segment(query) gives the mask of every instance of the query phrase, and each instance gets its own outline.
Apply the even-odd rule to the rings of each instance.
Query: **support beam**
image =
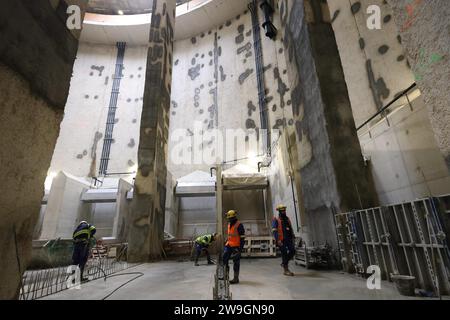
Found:
[[[450,28],[450,2],[446,0],[435,0],[431,1],[421,0],[387,0],[394,13],[394,19],[400,33],[402,44],[408,56],[408,60],[414,72],[417,84],[424,98],[435,138],[448,167],[450,171],[450,110],[449,106],[450,96],[449,84],[450,80],[450,65],[449,61],[450,43],[448,35]]]
[[[174,28],[176,0],[153,0],[153,6],[147,62],[147,67],[143,106],[141,121],[140,140],[138,154],[138,171],[135,182],[133,202],[129,220],[128,258],[130,262],[147,261],[161,257],[164,232],[166,185],[167,168],[166,164],[169,129],[169,117],[171,86]]]

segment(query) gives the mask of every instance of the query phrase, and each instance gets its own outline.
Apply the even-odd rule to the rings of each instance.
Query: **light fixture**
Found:
[[[124,15],[124,14],[123,10],[119,10],[116,12],[120,15]]]
[[[271,20],[271,15],[275,12],[273,2],[272,0],[263,0],[260,6],[264,13],[265,19],[264,23],[262,25],[266,32],[266,36],[270,38],[270,39],[274,39],[275,38],[277,34],[277,30],[275,26],[273,24]]]

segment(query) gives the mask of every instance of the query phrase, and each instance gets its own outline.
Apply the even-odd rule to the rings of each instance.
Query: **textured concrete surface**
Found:
[[[275,259],[244,259],[241,263],[241,271],[240,284],[231,286],[232,300],[304,300],[308,299],[329,300],[360,300],[364,299],[377,300],[410,299],[415,298],[400,296],[393,284],[383,281],[381,285],[381,290],[368,290],[364,279],[334,271],[328,271],[324,272],[304,269],[295,265],[291,268],[295,275],[294,277],[287,277],[281,274],[280,258]],[[109,299],[126,300],[175,300],[179,299],[194,300],[212,300],[212,290],[214,283],[215,266],[206,266],[204,259],[199,267],[194,267],[191,262],[161,262],[141,265],[127,270],[126,272],[143,272],[143,276],[129,283],[114,293]],[[80,290],[67,290],[45,298],[49,300],[95,300],[102,299],[122,284],[132,279],[138,275],[124,275],[107,279],[106,283],[102,279],[84,284]]]
[[[58,134],[69,87],[73,64],[78,47],[77,32],[71,33],[66,27],[66,1],[5,1],[0,12],[0,29],[4,40],[0,45],[0,94],[2,98],[0,104],[2,112],[0,119],[1,136],[0,143],[0,171],[3,181],[0,191],[1,244],[0,251],[2,258],[0,262],[0,299],[11,299],[17,296],[21,275],[29,262],[33,229],[38,219],[40,202],[44,194],[44,182]],[[72,2],[83,6],[87,1]]]
[[[2,179],[0,190],[0,253],[1,257],[0,262],[0,298],[13,298],[16,294],[21,274],[24,271],[30,257],[32,233],[38,218],[41,200],[44,194],[44,183],[62,117],[62,112],[51,108],[46,101],[33,92],[28,82],[17,73],[0,62],[0,107],[2,111],[0,115],[0,175]]]
[[[146,73],[138,153],[138,171],[136,175],[130,221],[128,258],[133,262],[144,261],[160,256],[164,234],[165,207],[166,191],[168,142],[169,136],[169,117],[172,74],[173,52],[175,9],[176,5],[175,0],[154,0],[153,5]]]
[[[18,1],[4,1],[0,16],[0,29],[5,38],[0,45],[0,51],[1,61],[15,70],[30,82],[32,90],[40,95],[54,107],[63,109],[67,99],[74,60],[76,56],[78,45],[78,40],[66,26],[67,16],[66,12],[67,4],[64,0],[57,3],[46,0],[27,1],[22,0]],[[87,3],[87,0],[71,1],[83,7]]]
[[[359,1],[334,0],[328,1],[330,13],[344,72],[356,125],[359,126],[395,97],[400,92],[409,87],[415,80],[399,35],[393,17],[393,12],[389,5],[383,0],[365,0]],[[367,24],[368,15],[367,8],[372,5],[380,6],[381,13],[381,29],[368,29]]]
[[[345,212],[361,206],[356,187],[359,191],[363,207],[371,207],[377,203],[374,188],[369,171],[365,168],[358,139],[338,50],[330,21],[329,10],[325,2],[313,1],[280,1],[280,11],[289,78],[292,90],[292,105],[297,132],[297,140],[300,163],[297,168],[301,177],[302,199],[307,217],[307,224],[310,231],[309,242],[323,243],[326,241],[336,246],[336,239],[332,215],[332,209]]]
[[[447,166],[450,170],[450,117],[450,110],[448,106],[450,99],[449,83],[450,79],[450,66],[449,62],[450,42],[448,38],[450,27],[450,2],[446,0],[425,1],[387,0],[393,9],[395,22],[402,38],[402,42],[412,66],[417,83],[423,95],[427,106],[432,127],[439,147],[445,159]]]

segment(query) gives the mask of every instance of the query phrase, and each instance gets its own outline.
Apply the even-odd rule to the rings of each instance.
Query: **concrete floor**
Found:
[[[241,284],[231,286],[233,300],[272,300],[283,299],[287,300],[296,299],[300,300],[313,299],[342,299],[349,300],[372,299],[419,299],[401,296],[396,290],[392,283],[383,281],[381,290],[371,290],[367,289],[365,280],[355,276],[336,271],[315,271],[292,265],[291,269],[295,274],[294,278],[281,275],[280,258],[276,259],[243,259],[241,263]],[[191,262],[164,261],[155,263],[143,264],[129,269],[123,272],[141,272],[145,275],[124,286],[112,295],[109,299],[132,300],[138,299],[163,300],[197,300],[212,299],[212,290],[214,283],[215,266],[202,265],[195,268]],[[83,284],[80,290],[67,290],[45,298],[49,300],[67,299],[74,300],[97,300],[101,299],[129,280],[133,279],[137,275],[123,275],[108,278],[106,282],[102,279],[93,281]]]

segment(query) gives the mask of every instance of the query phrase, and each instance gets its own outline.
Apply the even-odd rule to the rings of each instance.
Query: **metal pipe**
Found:
[[[395,98],[384,107],[358,127],[357,130],[358,131],[371,121],[376,117],[382,113],[394,103],[400,99],[402,97],[409,91],[413,88],[417,86],[416,82],[415,84],[414,82],[412,85],[403,91],[400,95]]]

